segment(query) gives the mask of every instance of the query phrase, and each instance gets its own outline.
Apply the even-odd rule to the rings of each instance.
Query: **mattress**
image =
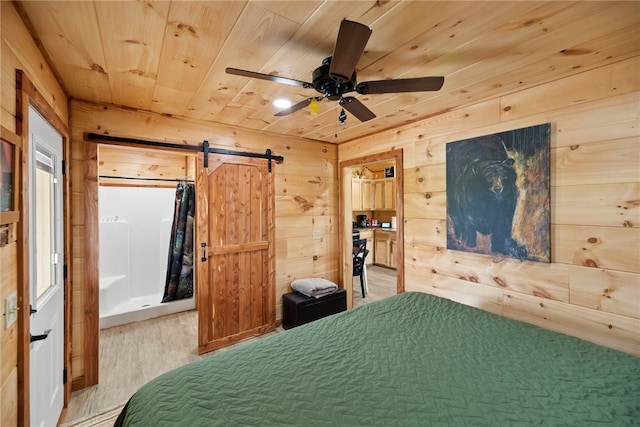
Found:
[[[334,315],[279,334],[222,352],[161,375],[144,386],[131,397],[115,425],[124,426],[367,426],[460,425],[484,426],[541,425],[583,426],[596,424],[635,425],[640,424],[640,358],[424,293],[404,293],[356,309]]]

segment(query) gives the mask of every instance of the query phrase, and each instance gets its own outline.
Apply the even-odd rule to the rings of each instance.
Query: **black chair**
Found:
[[[359,276],[363,298],[365,298],[365,289],[366,271],[365,260],[367,255],[369,251],[366,247],[367,239],[358,239],[353,241],[353,276]]]

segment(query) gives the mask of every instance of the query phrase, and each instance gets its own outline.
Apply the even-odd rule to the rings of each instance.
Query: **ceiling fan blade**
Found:
[[[372,119],[376,117],[376,115],[357,99],[353,97],[343,97],[339,102],[339,104],[361,121],[364,122]]]
[[[313,85],[310,83],[294,79],[250,71],[234,68],[229,67],[225,70],[227,74],[229,74],[271,81],[306,88],[313,88]]]
[[[410,92],[433,91],[440,90],[444,82],[444,77],[440,76],[435,77],[429,77],[385,80],[361,82],[356,87],[356,91],[360,94],[372,94],[391,93]]]
[[[345,82],[350,80],[355,70],[355,68],[364,50],[372,31],[368,26],[353,21],[343,20],[340,26],[330,65],[329,74],[333,79],[339,82]]]
[[[293,105],[290,107],[275,114],[275,116],[282,117],[280,116],[285,116],[300,110],[308,106],[311,101],[314,97],[312,97]],[[314,98],[318,101],[320,101],[324,98],[320,97],[316,97]]]

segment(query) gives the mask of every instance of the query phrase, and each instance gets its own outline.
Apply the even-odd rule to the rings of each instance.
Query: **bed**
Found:
[[[640,358],[427,294],[408,292],[319,320],[245,345],[241,345],[166,373],[147,383],[132,396],[117,419],[116,426],[360,426],[465,425],[480,426],[544,425],[581,426],[597,424],[640,425]]]

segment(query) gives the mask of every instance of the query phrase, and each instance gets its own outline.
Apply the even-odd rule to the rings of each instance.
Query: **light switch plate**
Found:
[[[314,229],[313,232],[313,240],[320,240],[321,238],[321,231],[317,229]]]
[[[8,329],[17,319],[17,314],[18,310],[17,303],[17,293],[13,292],[5,301],[5,329]]]

